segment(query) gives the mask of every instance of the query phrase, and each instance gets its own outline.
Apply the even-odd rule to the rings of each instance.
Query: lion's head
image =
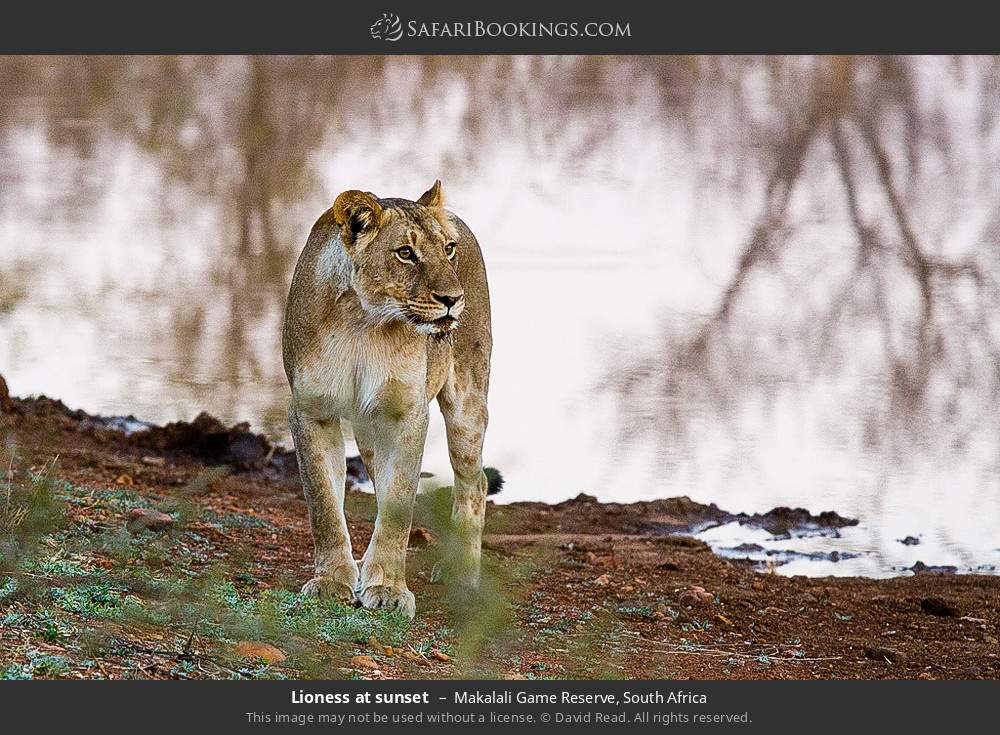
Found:
[[[341,193],[334,202],[333,215],[341,230],[342,243],[353,264],[352,285],[369,317],[378,322],[404,321],[413,325],[418,332],[437,335],[448,334],[456,328],[465,305],[464,292],[457,275],[456,262],[461,255],[458,251],[457,234],[443,205],[441,182],[437,182],[415,202],[402,199],[380,199],[368,192],[352,190]]]

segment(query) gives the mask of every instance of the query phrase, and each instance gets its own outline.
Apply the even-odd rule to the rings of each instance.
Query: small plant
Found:
[[[65,504],[57,496],[57,482],[51,478],[51,467],[49,472],[39,475],[29,474],[25,482],[16,482],[10,477],[0,505],[0,576],[20,575],[25,565],[30,565],[41,552],[40,545],[44,536],[66,526]]]
[[[32,616],[31,621],[36,637],[48,643],[54,642],[60,639],[65,633],[61,624],[49,611],[43,610]]]
[[[32,659],[30,664],[33,677],[45,677],[56,678],[66,674],[70,669],[69,663],[63,656],[43,655]]]
[[[18,664],[11,664],[0,671],[0,680],[29,680],[33,678],[30,666]]]
[[[632,606],[622,605],[618,607],[617,612],[620,614],[628,616],[636,616],[647,619],[651,619],[655,618],[653,609],[647,606]]]

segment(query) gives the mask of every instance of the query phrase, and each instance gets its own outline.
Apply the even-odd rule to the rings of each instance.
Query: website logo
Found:
[[[391,13],[383,13],[382,17],[370,27],[371,37],[376,40],[395,41],[399,40],[403,34],[403,29],[401,21],[398,15]]]
[[[446,21],[411,19],[404,25],[396,13],[382,13],[381,17],[369,27],[372,39],[391,42],[399,41],[404,35],[408,38],[488,39],[507,38],[631,38],[630,22],[620,20],[586,21],[567,20],[563,21],[510,21],[502,22],[478,20]]]

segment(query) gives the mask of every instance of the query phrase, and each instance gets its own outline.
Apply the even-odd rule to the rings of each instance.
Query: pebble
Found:
[[[680,604],[692,607],[698,605],[710,603],[714,601],[714,595],[700,586],[694,586],[680,594],[678,600]]]
[[[350,662],[351,665],[356,668],[371,670],[376,670],[380,668],[378,663],[370,656],[366,655],[358,655],[351,657]]]
[[[410,650],[407,650],[403,652],[404,657],[420,665],[425,666],[431,666],[430,662],[422,656]]]
[[[907,657],[904,653],[896,649],[882,646],[870,646],[865,648],[865,656],[870,659],[878,661],[900,664],[906,663]]]
[[[158,510],[142,508],[134,508],[129,512],[126,524],[127,531],[136,532],[147,530],[157,532],[169,528],[174,522],[173,517]]]
[[[439,661],[445,662],[449,662],[452,658],[447,654],[437,650],[431,651],[431,657]]]
[[[959,617],[961,614],[958,608],[951,602],[940,597],[928,597],[922,599],[920,603],[921,609],[925,612],[929,614],[941,617]]]
[[[609,567],[613,565],[613,558],[609,555],[598,555],[593,552],[587,552],[587,562],[592,565],[599,566]]]
[[[236,647],[236,652],[238,656],[248,659],[261,659],[269,663],[278,663],[284,661],[287,657],[285,653],[280,649],[270,644],[257,641],[240,641]]]
[[[14,409],[13,403],[10,398],[8,386],[2,375],[0,375],[0,413],[12,413]]]

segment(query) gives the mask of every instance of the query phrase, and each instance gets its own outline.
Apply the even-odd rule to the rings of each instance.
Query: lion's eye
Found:
[[[404,262],[416,262],[416,257],[412,248],[408,246],[398,248],[394,251],[397,258]]]
[[[445,243],[444,249],[446,256],[450,259],[454,257],[456,253],[457,248],[456,243],[452,242]]]

